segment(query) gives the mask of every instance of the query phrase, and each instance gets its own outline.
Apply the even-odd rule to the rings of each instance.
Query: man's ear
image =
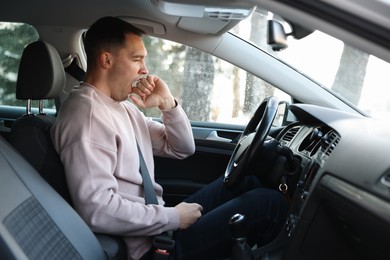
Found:
[[[103,68],[110,68],[112,64],[112,57],[110,53],[108,52],[102,52],[99,57],[99,59],[100,63]]]

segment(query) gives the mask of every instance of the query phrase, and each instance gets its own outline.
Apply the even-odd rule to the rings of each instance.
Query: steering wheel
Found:
[[[273,121],[276,115],[279,103],[278,98],[271,96],[262,102],[247,125],[236,146],[227,166],[224,176],[223,181],[227,188],[231,188],[242,179],[248,171],[251,165],[258,159],[258,155],[262,152],[264,143],[267,137]],[[256,132],[257,125],[258,127]]]

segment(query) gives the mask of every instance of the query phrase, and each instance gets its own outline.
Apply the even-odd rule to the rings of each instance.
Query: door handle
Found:
[[[224,142],[229,142],[229,144],[232,140],[232,139],[221,137],[219,136],[217,131],[212,131],[206,138],[206,140],[210,140]]]

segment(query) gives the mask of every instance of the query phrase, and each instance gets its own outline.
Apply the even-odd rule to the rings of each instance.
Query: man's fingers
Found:
[[[130,97],[133,102],[138,106],[142,108],[145,108],[145,104],[143,99],[142,98],[142,97],[137,94],[135,95],[136,94],[131,94]]]

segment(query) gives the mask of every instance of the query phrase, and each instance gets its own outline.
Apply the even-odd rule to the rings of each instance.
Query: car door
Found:
[[[164,199],[168,205],[175,205],[207,184],[219,178],[224,174],[231,155],[246,125],[263,99],[272,95],[278,95],[277,90],[271,85],[236,67],[209,54],[172,42],[154,38],[145,43],[149,53],[147,60],[149,73],[157,74],[168,83],[172,93],[183,108],[190,120],[194,137],[196,148],[195,154],[183,160],[155,157],[155,167],[156,181],[164,187]],[[159,119],[159,111],[147,110],[144,115]],[[280,128],[274,127],[269,134],[275,136]],[[243,93],[245,85],[249,85],[251,94]]]
[[[192,128],[194,136],[196,148],[195,154],[183,160],[171,159],[160,157],[155,157],[155,167],[156,181],[162,185],[164,189],[164,199],[168,205],[175,205],[207,184],[222,176],[224,173],[230,157],[236,145],[237,141],[244,127],[220,126],[217,124],[212,124],[192,123]]]
[[[164,199],[168,206],[173,206],[180,202],[184,199],[209,183],[217,179],[221,181],[224,174],[230,158],[244,129],[244,126],[238,125],[223,125],[216,123],[192,123],[192,127],[196,149],[194,155],[182,160],[172,159],[160,157],[155,157],[155,167],[156,181],[164,187]],[[274,137],[281,131],[280,127],[275,126],[271,128],[269,135]]]

